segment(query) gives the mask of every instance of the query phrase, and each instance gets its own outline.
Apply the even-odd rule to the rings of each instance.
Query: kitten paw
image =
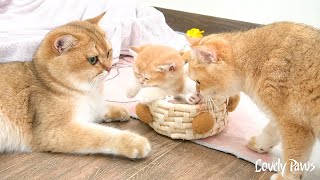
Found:
[[[150,102],[157,100],[155,99],[143,97],[140,97],[136,100],[139,102],[143,104],[147,104],[152,103]]]
[[[248,147],[252,150],[259,153],[265,153],[269,152],[272,148],[272,146],[270,147],[271,146],[264,145],[264,143],[263,142],[259,142],[258,138],[256,136],[252,136],[254,137],[251,137],[247,144]]]
[[[134,133],[128,132],[126,132],[123,136],[120,142],[120,148],[121,146],[120,153],[120,154],[126,157],[134,159],[140,158],[144,158],[149,155],[149,154],[151,151],[151,146],[147,138],[144,137]]]
[[[108,107],[109,110],[108,111],[105,115],[105,122],[120,121],[128,121],[130,119],[130,115],[127,109],[123,107],[119,106],[113,106],[113,105]]]
[[[196,93],[191,93],[193,94],[188,94],[186,97],[186,101],[188,104],[192,104],[193,105],[198,103],[201,99],[200,95]]]
[[[164,100],[170,103],[176,104],[180,103],[172,96],[167,96]]]
[[[132,98],[136,96],[137,94],[137,92],[133,89],[128,89],[126,93],[127,98]]]

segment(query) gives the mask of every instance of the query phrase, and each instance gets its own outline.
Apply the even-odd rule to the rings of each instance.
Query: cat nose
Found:
[[[109,74],[112,68],[111,67],[108,67],[105,69]]]

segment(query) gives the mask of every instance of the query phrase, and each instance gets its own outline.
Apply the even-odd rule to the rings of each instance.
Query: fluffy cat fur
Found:
[[[144,103],[149,103],[155,100],[162,99],[168,96],[172,96],[176,97],[171,102],[180,103],[184,103],[195,104],[200,101],[200,98],[196,92],[196,83],[186,76],[185,69],[187,67],[183,58],[181,57],[180,52],[172,48],[166,46],[149,44],[139,47],[131,47],[132,54],[134,55],[135,59],[133,66],[134,77],[135,77],[134,81],[128,90],[127,96],[130,98],[136,96],[139,92],[138,100]],[[140,89],[141,91],[139,94]]]
[[[315,140],[320,134],[320,32],[319,30],[309,26],[287,22],[281,22],[242,32],[214,34],[198,39],[188,38],[192,46],[191,57],[189,68],[189,74],[192,79],[198,81],[198,86],[201,95],[214,94],[233,95],[242,91],[251,97],[255,102],[270,118],[270,123],[265,127],[260,135],[251,138],[247,146],[260,153],[267,152],[280,141],[280,136],[283,147],[283,153],[284,161],[290,163],[290,158],[300,162],[306,162],[309,158]],[[271,179],[301,179],[303,172],[291,172],[287,164],[284,176],[277,174],[273,175]]]
[[[104,32],[96,25],[104,14],[101,15],[86,21],[75,21],[54,29],[46,35],[35,54],[32,62],[13,62],[0,65],[0,152],[25,151],[46,151],[62,153],[76,153],[85,154],[98,153],[119,155],[131,158],[143,158],[149,154],[151,147],[147,139],[134,133],[96,124],[93,122],[111,121],[118,120],[122,121],[130,119],[126,109],[112,105],[106,105],[103,97],[103,80],[110,70],[112,63],[112,51],[111,44],[106,40]],[[87,59],[91,57],[96,57],[97,62],[91,59],[91,65]]]

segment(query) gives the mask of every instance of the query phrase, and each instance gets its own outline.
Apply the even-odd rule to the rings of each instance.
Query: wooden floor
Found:
[[[248,180],[269,179],[272,173],[268,172],[256,173],[254,165],[231,155],[201,146],[191,142],[179,140],[173,140],[155,133],[149,126],[144,124],[137,120],[130,120],[129,122],[113,123],[109,123],[105,125],[121,128],[119,129],[130,129],[138,133],[147,137],[151,142],[153,149],[149,157],[142,160],[130,160],[123,158],[111,156],[95,155],[90,155],[86,156],[44,153],[8,154],[0,155],[0,179],[11,179],[15,180],[20,179],[103,179],[139,179],[143,180],[148,179],[213,179],[217,180],[221,179],[230,180],[234,179],[239,180]]]
[[[0,179],[11,179],[15,180],[20,179],[110,179],[190,179],[207,179],[246,180],[269,179],[272,173],[268,172],[256,173],[254,165],[231,155],[204,147],[187,141],[173,140],[155,133],[150,127],[136,120],[132,120],[124,123],[111,123],[106,125],[117,127],[121,129],[129,129],[145,136],[151,141],[153,148],[151,155],[147,158],[142,160],[130,160],[123,158],[99,155],[93,155],[85,156],[44,153],[10,154],[0,155]],[[206,34],[247,29],[256,27],[259,25],[211,17],[163,9],[159,8],[164,14],[169,25],[175,30],[183,32],[193,27],[196,27],[205,30]]]

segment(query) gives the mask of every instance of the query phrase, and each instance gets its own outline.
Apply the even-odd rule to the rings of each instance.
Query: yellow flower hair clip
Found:
[[[204,31],[200,31],[200,30],[196,28],[191,28],[193,29],[188,30],[186,34],[191,37],[195,38],[199,38],[203,37],[203,35]]]

